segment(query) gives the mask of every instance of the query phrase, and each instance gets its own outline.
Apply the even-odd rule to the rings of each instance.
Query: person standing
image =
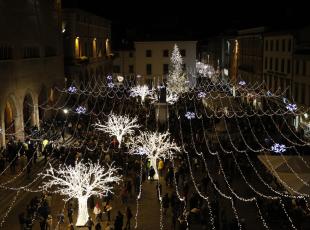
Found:
[[[130,229],[131,228],[130,223],[131,220],[133,216],[131,209],[128,207],[127,208],[126,213],[126,217],[127,221],[126,224],[125,229]]]
[[[91,217],[89,217],[87,222],[86,223],[87,228],[88,226],[88,230],[92,230],[92,226],[94,226],[94,222],[92,221]]]

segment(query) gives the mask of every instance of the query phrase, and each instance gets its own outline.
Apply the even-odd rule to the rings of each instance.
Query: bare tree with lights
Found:
[[[143,131],[145,132],[140,132],[140,135],[132,139],[130,146],[129,154],[145,155],[150,161],[152,167],[153,166],[155,173],[154,179],[158,180],[157,160],[162,159],[170,159],[174,157],[175,153],[180,153],[181,149],[170,137],[170,133],[168,132],[161,133],[157,132]]]
[[[138,95],[141,99],[141,104],[144,103],[146,96],[151,95],[152,93],[152,92],[148,87],[147,85],[141,85],[143,86],[138,85],[136,86],[132,88],[131,88],[130,92],[130,96],[134,97],[138,97]]]
[[[109,193],[113,193],[113,183],[117,183],[117,184],[121,181],[121,177],[117,173],[119,168],[115,168],[112,164],[104,167],[98,163],[94,164],[90,162],[87,163],[77,162],[75,166],[68,165],[61,165],[57,170],[50,165],[49,169],[45,172],[41,174],[45,179],[41,188],[44,190],[51,190],[51,192],[63,195],[65,196],[64,201],[68,201],[72,198],[78,199],[78,215],[77,219],[76,226],[84,226],[87,221],[89,216],[88,214],[87,201],[89,197],[93,195],[102,197],[107,195]]]
[[[105,132],[112,136],[115,136],[119,144],[119,148],[120,148],[122,141],[123,137],[126,135],[131,135],[134,133],[134,129],[139,127],[141,126],[137,124],[137,117],[131,118],[127,115],[121,116],[123,115],[118,115],[112,114],[108,117],[108,121],[107,121],[103,124],[100,123],[96,123],[95,126],[97,130]]]
[[[182,65],[183,64],[183,60],[178,47],[175,43],[174,47],[170,60],[171,64],[170,65],[170,69],[169,74],[167,80],[167,89],[168,93],[173,94],[179,95],[181,94],[189,91],[189,82],[186,73],[184,73]]]

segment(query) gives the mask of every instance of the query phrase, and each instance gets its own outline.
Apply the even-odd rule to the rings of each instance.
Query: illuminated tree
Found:
[[[142,103],[145,101],[145,97],[152,94],[152,93],[151,89],[150,91],[147,85],[141,85],[143,86],[137,85],[139,86],[136,86],[132,88],[131,88],[130,92],[130,96],[135,97],[136,97],[140,96],[141,100],[141,104]]]
[[[187,76],[183,71],[182,64],[183,64],[183,60],[178,47],[175,43],[174,49],[172,53],[172,55],[170,59],[171,64],[170,65],[170,69],[169,74],[167,80],[167,89],[168,93],[173,94],[179,95],[181,94],[189,91],[189,82]]]
[[[129,154],[145,155],[150,161],[152,167],[153,166],[155,173],[154,179],[158,179],[157,160],[162,159],[169,159],[173,158],[175,154],[181,151],[180,147],[172,140],[170,138],[170,133],[168,132],[162,133],[146,131],[144,132],[140,132],[140,135],[136,137],[131,140],[130,149]]]
[[[41,174],[46,179],[41,187],[43,190],[47,190],[51,189],[52,192],[63,195],[65,196],[64,200],[67,201],[73,198],[77,198],[79,207],[78,208],[78,216],[76,226],[84,226],[87,221],[89,216],[88,214],[87,201],[89,197],[93,195],[100,196],[105,196],[109,193],[113,193],[113,183],[120,183],[121,177],[117,173],[118,169],[113,166],[113,164],[107,166],[107,168],[102,166],[98,163],[94,164],[89,162],[87,163],[77,162],[75,166],[61,165],[57,170],[50,165],[46,172]]]
[[[134,129],[139,127],[141,126],[137,124],[137,117],[134,117],[132,120],[129,116],[125,115],[126,116],[112,114],[108,117],[108,121],[104,124],[98,123],[96,123],[95,126],[97,130],[105,132],[111,135],[116,137],[119,144],[119,149],[124,135],[131,135],[134,133]]]

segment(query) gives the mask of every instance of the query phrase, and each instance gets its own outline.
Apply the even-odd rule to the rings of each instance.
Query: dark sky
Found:
[[[234,29],[265,25],[270,26],[279,26],[283,27],[304,24],[310,22],[310,14],[305,3],[294,1],[276,1],[272,0],[266,1],[256,1],[250,0],[246,1],[226,0],[212,0],[196,1],[190,0],[174,1],[168,0],[164,1],[160,0],[155,1],[147,0],[142,1],[102,0],[63,0],[64,6],[73,6],[87,10],[112,20],[112,36],[116,41],[126,37],[136,39],[148,37],[151,39],[164,36],[171,37],[181,35],[185,35],[189,38],[197,38],[201,39],[207,36],[215,35],[228,29]]]

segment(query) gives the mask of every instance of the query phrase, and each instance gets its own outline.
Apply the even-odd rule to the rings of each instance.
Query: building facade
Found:
[[[108,20],[90,13],[77,9],[62,9],[63,16],[62,27],[63,36],[65,68],[65,76],[67,80],[67,85],[70,85],[72,81],[83,87],[89,83],[91,79],[102,78],[107,74],[112,72],[112,60],[111,58],[112,54],[110,41],[111,37],[111,24]]]
[[[0,2],[0,27],[3,32],[0,38],[0,77],[1,81],[0,88],[0,145],[4,146],[7,138],[14,137],[23,141],[24,137],[24,131],[27,127],[40,125],[39,120],[44,117],[43,107],[48,103],[52,103],[55,99],[55,86],[61,86],[64,78],[63,73],[63,59],[61,29],[61,8],[60,1],[47,1],[43,0],[33,1],[5,0]]]
[[[288,33],[267,33],[264,37],[264,58],[263,56],[264,63],[264,67],[263,71],[264,75],[264,79],[267,85],[268,89],[274,92],[278,90],[282,91],[286,90],[286,96],[289,97],[291,96],[291,91],[293,72],[293,62],[294,38],[292,34]]]
[[[239,30],[236,39],[238,44],[237,77],[238,80],[244,80],[252,85],[256,82],[262,82],[263,78],[263,71],[262,73],[263,65],[263,45],[264,41],[263,39],[263,35],[265,28],[263,27],[257,27],[259,28],[254,28],[243,30]]]

